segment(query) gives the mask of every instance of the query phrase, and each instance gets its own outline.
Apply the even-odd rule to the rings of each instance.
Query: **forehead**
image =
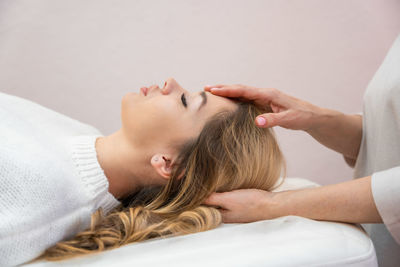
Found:
[[[201,112],[202,110],[206,113],[208,113],[208,115],[212,115],[220,111],[226,110],[230,111],[234,111],[237,107],[237,103],[234,100],[224,97],[217,96],[212,94],[208,92],[206,92],[207,102],[200,110]]]

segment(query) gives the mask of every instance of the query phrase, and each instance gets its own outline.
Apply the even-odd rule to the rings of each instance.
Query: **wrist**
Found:
[[[346,115],[338,111],[320,107],[314,106],[312,111],[312,115],[310,124],[309,128],[304,131],[306,132],[313,136],[314,135],[324,131],[324,129],[329,128],[329,125],[335,125],[335,123],[330,123],[339,118]]]
[[[267,195],[263,202],[263,206],[266,210],[261,213],[268,217],[263,219],[270,219],[284,216],[291,215],[290,212],[291,213],[289,209],[290,205],[288,204],[290,200],[291,190],[287,191],[277,192],[270,192],[268,193],[273,195]]]

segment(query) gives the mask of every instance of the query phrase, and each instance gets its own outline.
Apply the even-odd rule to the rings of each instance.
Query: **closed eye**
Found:
[[[184,92],[181,96],[181,100],[183,105],[184,105],[185,109],[187,107],[187,103],[186,98]]]

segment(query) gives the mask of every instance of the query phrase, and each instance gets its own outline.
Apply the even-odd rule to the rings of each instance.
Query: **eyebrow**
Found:
[[[203,90],[200,94],[202,98],[202,102],[199,107],[198,110],[199,111],[201,107],[203,107],[207,102],[207,97],[205,92]]]

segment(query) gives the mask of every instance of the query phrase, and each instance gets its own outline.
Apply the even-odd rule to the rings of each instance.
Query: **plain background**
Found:
[[[261,87],[274,87],[292,95],[323,107],[339,110],[345,113],[358,113],[362,111],[362,99],[364,91],[400,30],[400,1],[396,0],[262,0],[171,0],[167,1],[73,0],[64,1],[50,0],[0,0],[0,91],[26,98],[71,117],[94,126],[107,136],[120,128],[120,105],[123,95],[132,91],[139,92],[140,87],[155,84],[162,86],[166,78],[173,77],[185,88],[191,91],[202,90],[204,85],[218,83],[233,84],[237,83]],[[306,178],[321,184],[330,184],[352,179],[352,170],[345,163],[341,155],[322,146],[305,133],[274,127],[288,164],[288,176]]]

